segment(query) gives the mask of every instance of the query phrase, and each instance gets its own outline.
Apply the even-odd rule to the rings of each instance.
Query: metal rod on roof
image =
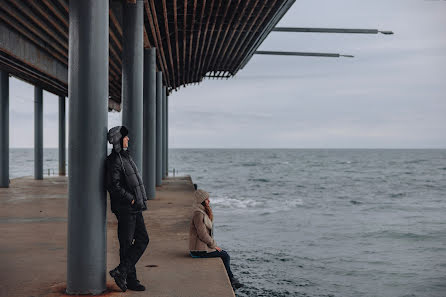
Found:
[[[314,28],[292,27],[276,27],[271,30],[277,32],[293,32],[316,33],[338,33],[361,34],[377,34],[379,33],[387,35],[395,34],[391,31],[382,31],[375,29],[356,29],[334,28]]]
[[[289,52],[269,51],[256,51],[255,54],[268,55],[275,55],[294,56],[306,56],[325,57],[333,57],[337,58],[342,57],[347,57],[352,58],[355,56],[351,55],[346,55],[335,53],[321,53],[301,52]]]

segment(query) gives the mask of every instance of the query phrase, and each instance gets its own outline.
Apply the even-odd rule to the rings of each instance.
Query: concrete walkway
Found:
[[[67,203],[67,177],[53,177],[38,181],[30,177],[12,179],[10,188],[0,188],[0,297],[57,296],[64,296],[66,277]],[[108,292],[100,296],[201,297],[235,297],[223,265],[220,259],[192,259],[188,254],[188,232],[193,196],[193,186],[190,177],[168,178],[158,190],[156,199],[149,201],[149,211],[143,212],[150,239],[149,247],[136,266],[138,277],[147,288],[146,292],[137,292],[129,291],[122,293],[108,274],[119,262],[119,245],[116,232],[117,224],[116,217],[111,213],[108,199],[107,263],[107,282]]]

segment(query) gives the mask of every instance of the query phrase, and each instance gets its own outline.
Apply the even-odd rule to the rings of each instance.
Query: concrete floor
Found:
[[[10,188],[0,188],[0,297],[64,296],[66,277],[67,207],[67,177],[51,177],[38,181],[30,177],[12,179]],[[143,212],[150,239],[149,247],[136,266],[139,280],[148,288],[145,292],[121,292],[108,273],[112,269],[119,263],[119,245],[116,232],[117,224],[116,217],[111,213],[108,200],[107,261],[107,292],[100,296],[112,296],[199,297],[222,296],[235,297],[221,259],[192,259],[188,254],[188,232],[193,196],[193,186],[190,177],[167,178],[158,190],[156,199],[149,201],[149,211]]]

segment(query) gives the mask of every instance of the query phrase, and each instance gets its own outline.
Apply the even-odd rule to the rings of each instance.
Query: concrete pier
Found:
[[[12,179],[10,188],[0,188],[0,261],[2,265],[0,272],[0,296],[16,297],[31,296],[64,296],[66,284],[67,246],[67,178],[59,176],[36,181],[31,177]],[[122,293],[107,273],[106,280],[106,296],[204,297],[235,297],[221,259],[193,259],[188,254],[188,234],[193,198],[193,184],[189,176],[165,179],[163,187],[157,191],[156,199],[148,201],[149,210],[143,213],[150,239],[149,246],[136,266],[139,279],[148,289],[144,292],[129,291]],[[116,232],[117,226],[116,217],[111,213],[109,203],[107,209],[107,271],[113,269],[119,262],[119,245]]]

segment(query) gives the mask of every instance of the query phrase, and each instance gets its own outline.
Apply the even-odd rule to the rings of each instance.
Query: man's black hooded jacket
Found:
[[[112,212],[117,213],[136,213],[142,211],[147,210],[147,204],[146,206],[147,197],[140,173],[128,152],[129,151],[122,150],[118,153],[113,149],[111,154],[106,159],[106,187],[110,195],[111,207]],[[135,201],[133,205],[131,203],[133,199]]]

